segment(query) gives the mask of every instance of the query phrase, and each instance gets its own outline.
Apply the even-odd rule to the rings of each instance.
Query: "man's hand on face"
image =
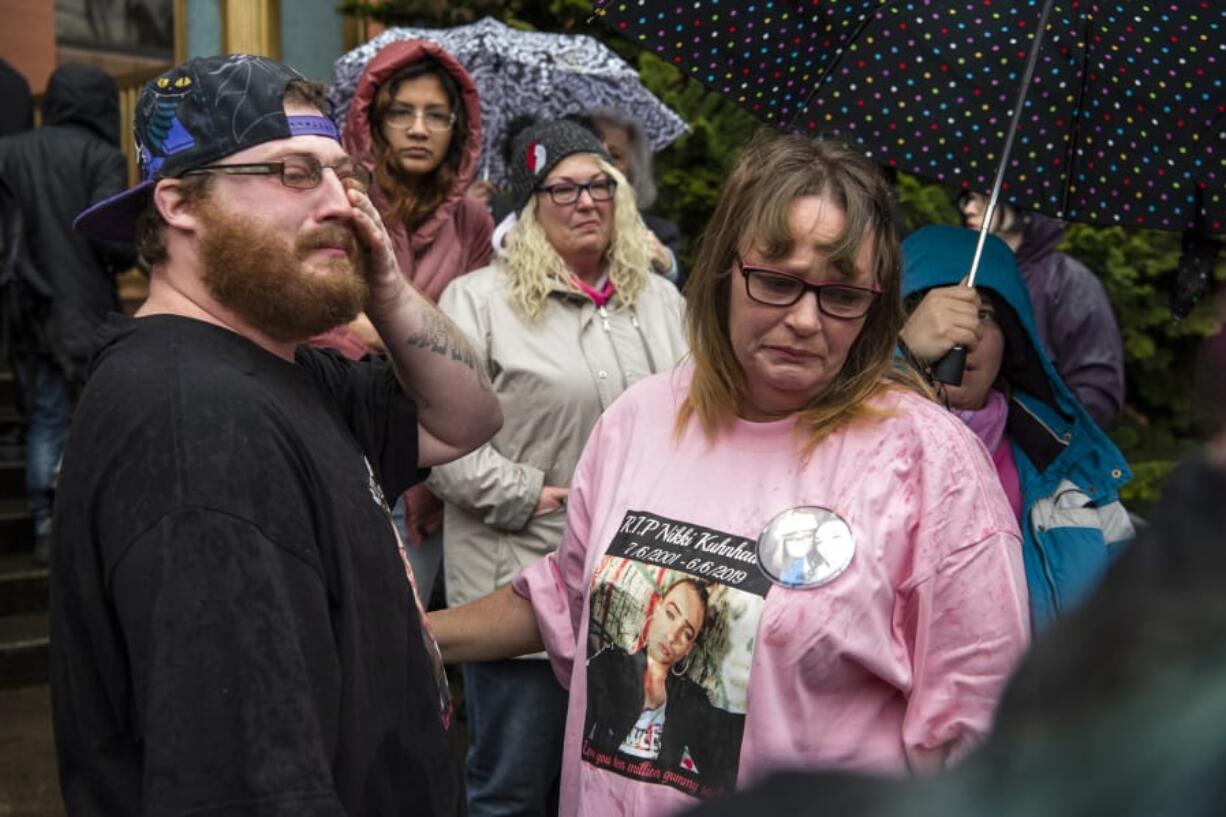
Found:
[[[402,389],[417,402],[419,465],[426,467],[452,461],[486,442],[502,425],[502,414],[481,359],[474,352],[464,334],[432,302],[411,285],[399,266],[393,245],[382,218],[359,183],[345,183],[352,210],[353,228],[358,240],[369,252],[366,274],[370,297],[365,311],[384,344]]]
[[[411,299],[405,276],[400,268],[390,236],[380,215],[360,183],[355,180],[346,180],[347,195],[354,211],[353,226],[359,241],[367,250],[368,260],[366,267],[367,282],[370,288],[370,302],[366,311],[373,316],[397,309]]]

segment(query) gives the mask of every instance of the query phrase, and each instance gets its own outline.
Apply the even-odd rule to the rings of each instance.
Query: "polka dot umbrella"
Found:
[[[609,27],[644,45],[721,94],[735,100],[769,125],[839,135],[856,143],[879,162],[982,193],[991,188],[1043,0],[597,0],[597,13]],[[1002,189],[1009,202],[1070,221],[1176,230],[1193,226],[1198,189],[1210,231],[1226,231],[1226,5],[1218,0],[1055,0]]]
[[[1218,244],[1207,237],[1226,229],[1226,3],[1218,0],[668,0],[595,0],[596,14],[610,28],[643,45],[772,126],[842,137],[879,162],[968,190],[999,195],[1015,206],[1078,222],[1185,231],[1185,253],[1215,254]],[[1199,265],[1204,286],[1211,261]],[[1027,62],[1035,69],[1027,82]]]

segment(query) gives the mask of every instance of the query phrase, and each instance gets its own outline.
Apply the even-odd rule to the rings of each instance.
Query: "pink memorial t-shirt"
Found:
[[[520,573],[514,590],[532,603],[556,673],[570,691],[563,766],[561,815],[666,815],[779,768],[840,769],[892,774],[935,770],[962,755],[985,735],[1002,688],[1028,641],[1027,598],[1017,525],[984,447],[957,417],[916,395],[894,389],[874,399],[888,416],[855,424],[828,437],[806,460],[791,420],[763,423],[737,421],[710,442],[693,422],[678,439],[673,424],[691,372],[686,367],[641,381],[606,411],[592,433],[573,478],[565,536],[557,551]],[[644,675],[650,657],[666,668],[662,712],[645,705]],[[658,646],[687,621],[693,646]],[[649,752],[627,753],[646,723],[653,730]]]

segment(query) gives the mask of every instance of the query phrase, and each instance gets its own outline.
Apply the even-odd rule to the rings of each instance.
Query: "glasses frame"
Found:
[[[457,119],[457,112],[453,111],[446,114],[449,120],[447,125],[441,129],[432,128],[426,118],[430,114],[440,112],[427,109],[418,110],[390,108],[381,115],[383,123],[392,128],[398,130],[409,131],[420,121],[427,132],[438,134],[450,132],[455,126]],[[411,120],[401,125],[394,124],[390,118],[394,113],[411,114]]]
[[[359,162],[349,157],[331,165],[325,165],[315,157],[308,154],[295,154],[284,158],[289,159],[306,160],[308,167],[313,165],[319,169],[313,174],[314,182],[307,186],[291,184],[286,181],[285,171],[288,161],[281,161],[256,163],[214,164],[190,169],[180,174],[179,178],[210,173],[220,173],[228,175],[266,176],[277,176],[283,187],[298,190],[311,190],[321,186],[324,176],[323,170],[331,169],[342,183],[348,178],[356,179],[365,189],[369,188],[371,180],[370,172]],[[353,172],[351,176],[342,177],[337,168],[346,162],[352,165]]]
[[[746,295],[753,302],[767,306],[781,308],[790,308],[800,301],[809,291],[813,292],[820,312],[827,317],[842,320],[857,320],[866,316],[878,302],[882,292],[879,286],[870,287],[838,281],[829,281],[813,284],[796,275],[767,267],[749,264],[739,261],[740,270],[745,282]],[[786,303],[776,303],[763,300],[753,295],[750,284],[751,274],[756,272],[764,273],[793,280],[800,284],[801,288],[795,298]],[[869,293],[873,296],[869,301],[864,311],[856,315],[843,315],[830,311],[823,301],[822,292],[830,289],[846,289]]]
[[[605,202],[612,201],[615,197],[618,184],[616,180],[610,177],[606,177],[602,179],[590,180],[584,183],[572,182],[562,182],[552,185],[535,187],[533,192],[537,194],[542,193],[548,193],[550,199],[555,205],[564,206],[576,204],[585,191],[593,202]],[[568,200],[559,200],[557,188],[571,186],[575,187],[575,194],[573,198]],[[606,185],[610,188],[607,198],[598,197],[593,190],[594,185]]]

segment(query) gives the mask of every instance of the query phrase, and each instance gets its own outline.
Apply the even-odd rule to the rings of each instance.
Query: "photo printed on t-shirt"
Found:
[[[582,760],[630,779],[670,786],[698,798],[733,789],[739,764],[753,649],[765,595],[772,585],[758,567],[754,540],[644,512],[628,511],[592,578],[587,653],[587,705],[582,746]]]

